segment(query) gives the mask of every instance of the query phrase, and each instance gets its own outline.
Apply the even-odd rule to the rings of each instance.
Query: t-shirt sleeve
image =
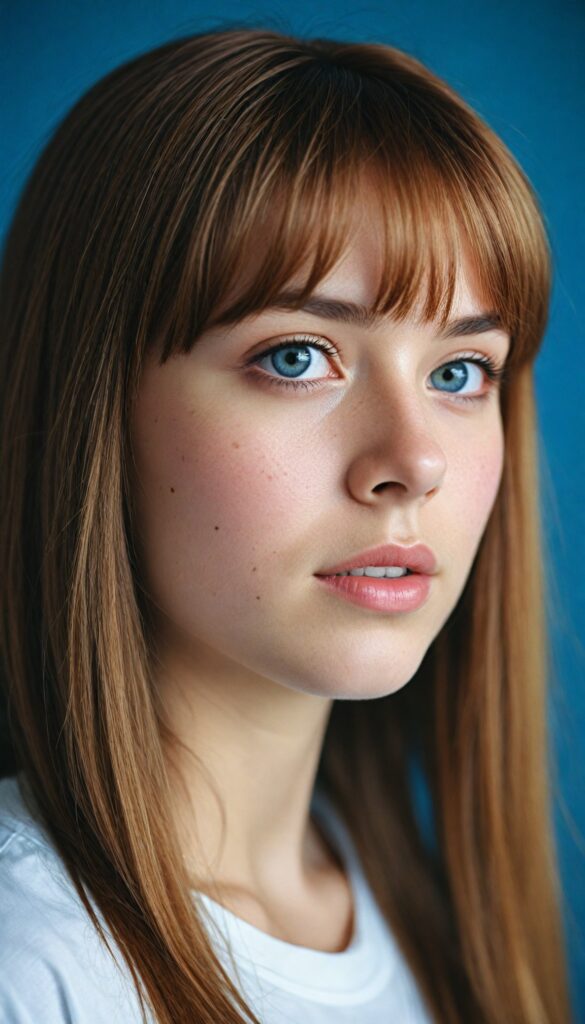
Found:
[[[0,858],[0,1007],[0,1024],[112,1024],[119,1021],[125,1024],[142,1024],[143,1019],[132,977],[118,949],[110,938],[116,961],[110,954],[79,898],[63,876],[48,870],[45,858],[31,855],[30,849],[27,856],[21,856],[11,864],[8,857]]]
[[[94,939],[81,934],[77,943],[71,942],[72,935],[68,934],[64,938],[44,928],[25,943],[21,932],[16,943],[9,944],[5,932],[2,938],[2,956],[0,960],[0,1024],[111,1024],[117,1020],[129,1024],[142,1024],[138,1000],[129,971],[120,971],[96,933]]]
[[[69,994],[67,984],[60,972],[48,959],[37,956],[31,949],[27,956],[21,951],[8,962],[4,961],[2,965],[2,977],[0,981],[0,1019],[3,1024],[37,1024],[42,1021],[46,1024],[75,1024],[79,1021],[86,1018],[87,1014],[80,1016],[76,1005],[83,993],[79,986],[76,997]],[[96,1021],[102,1017],[93,1017]]]

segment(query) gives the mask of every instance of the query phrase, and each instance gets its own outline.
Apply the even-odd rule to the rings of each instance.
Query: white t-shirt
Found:
[[[142,1018],[132,979],[116,945],[111,941],[120,966],[119,972],[94,928],[45,830],[27,809],[18,776],[0,780],[0,1021],[4,1024],[140,1024]],[[216,951],[245,999],[264,1024],[431,1024],[412,976],[370,891],[349,833],[323,791],[314,790],[311,808],[342,860],[352,888],[355,912],[353,937],[346,951],[332,953],[296,946],[266,934],[201,893],[194,893]],[[229,956],[228,940],[235,959]]]

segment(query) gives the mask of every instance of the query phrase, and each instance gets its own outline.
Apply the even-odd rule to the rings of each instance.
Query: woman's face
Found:
[[[145,584],[160,615],[161,651],[210,685],[228,676],[237,686],[255,681],[330,698],[375,698],[397,690],[410,680],[462,593],[498,489],[503,463],[503,437],[498,394],[481,366],[458,361],[475,353],[503,364],[508,350],[508,334],[495,330],[464,337],[440,337],[436,324],[386,319],[368,328],[307,313],[271,309],[230,327],[214,328],[200,336],[190,354],[174,356],[161,368],[151,356],[145,367],[131,424],[135,466],[134,486]],[[416,610],[391,614],[357,606],[331,592],[315,575],[359,552],[389,542],[410,546],[421,541],[433,550],[437,567],[426,601]],[[319,295],[369,307],[378,285],[379,251],[373,220],[364,215],[349,252],[317,290]],[[462,265],[452,319],[487,310],[475,292],[470,265]],[[265,351],[292,335],[307,335],[296,347],[268,357]],[[284,379],[316,382],[314,387],[293,389],[269,382]],[[330,356],[309,345],[312,340],[333,344],[340,354]]]

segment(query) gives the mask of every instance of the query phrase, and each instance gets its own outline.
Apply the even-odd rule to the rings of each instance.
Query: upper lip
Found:
[[[367,550],[353,556],[330,568],[325,569],[314,575],[329,575],[356,568],[371,566],[395,566],[406,567],[414,572],[431,575],[436,572],[436,559],[430,548],[423,544],[418,544],[408,547],[395,544],[385,544]]]

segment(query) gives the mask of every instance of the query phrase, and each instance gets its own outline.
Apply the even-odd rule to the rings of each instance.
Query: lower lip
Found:
[[[354,604],[377,611],[388,613],[408,612],[420,608],[427,599],[430,591],[432,577],[426,574],[412,573],[414,574],[396,578],[380,578],[361,576],[315,576],[318,580],[332,592]]]

